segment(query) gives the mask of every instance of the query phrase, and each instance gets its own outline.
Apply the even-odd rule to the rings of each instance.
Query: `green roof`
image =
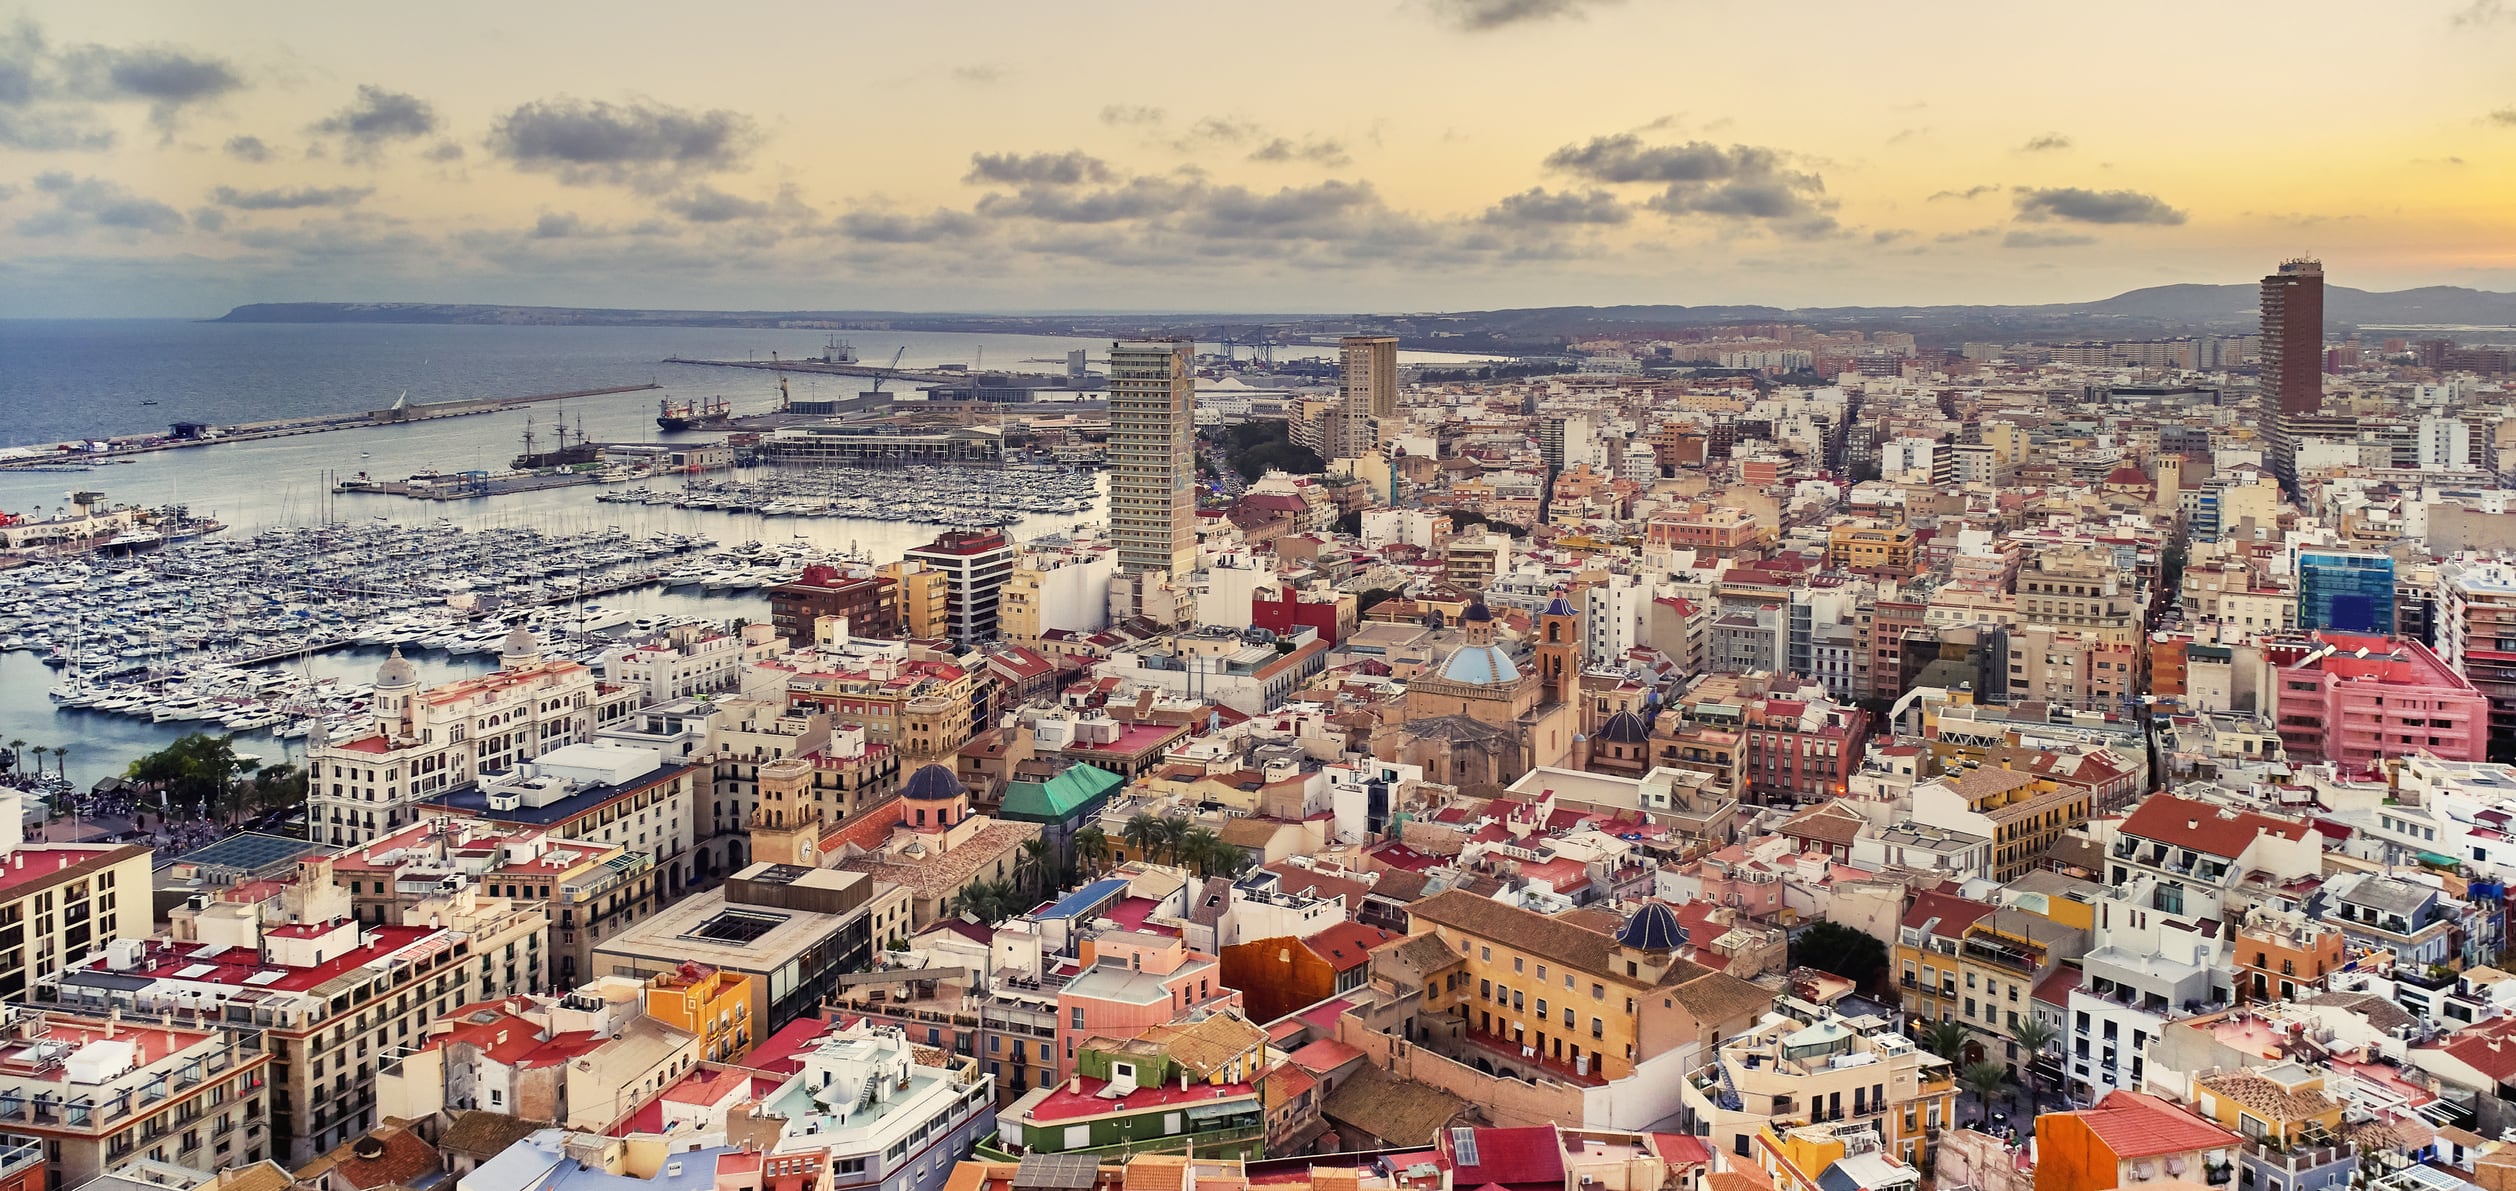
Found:
[[[1104,799],[1125,784],[1125,779],[1115,772],[1076,763],[1045,782],[1019,780],[1008,783],[998,818],[1016,821],[1047,823],[1068,820],[1098,800]]]

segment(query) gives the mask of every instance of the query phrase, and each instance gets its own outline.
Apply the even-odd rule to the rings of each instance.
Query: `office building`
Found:
[[[946,635],[957,645],[967,647],[995,639],[999,625],[1000,594],[1015,565],[1018,550],[1001,530],[945,532],[928,544],[904,551],[905,560],[916,562],[944,576]]]
[[[2260,377],[2265,408],[2284,414],[2316,415],[2322,406],[2322,348],[2324,313],[2324,279],[2320,263],[2310,258],[2283,262],[2275,273],[2263,278],[2260,291],[2261,359]]]
[[[2395,631],[2396,589],[2394,559],[2382,554],[2339,551],[2301,551],[2298,556],[2298,599],[2297,628],[2307,631],[2330,629],[2345,632],[2389,635]]]
[[[1394,336],[1352,335],[1341,339],[1341,395],[1349,407],[1359,407],[1374,418],[1390,418],[1397,411],[1397,340]]]
[[[2439,659],[2466,678],[2490,700],[2488,759],[2500,762],[2516,758],[2516,567],[2493,561],[2444,563],[2438,570],[2439,604],[2435,629]]]
[[[1111,348],[1108,443],[1110,530],[1121,570],[1130,574],[1157,570],[1184,577],[1196,568],[1193,436],[1193,375],[1190,369],[1189,344],[1183,340],[1116,341]]]

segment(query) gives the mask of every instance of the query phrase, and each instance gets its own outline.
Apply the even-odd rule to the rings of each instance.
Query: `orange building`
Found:
[[[1342,922],[1303,938],[1279,936],[1222,947],[1220,958],[1222,984],[1242,992],[1247,1013],[1255,1021],[1275,1020],[1367,983],[1370,949],[1398,936],[1394,932],[1353,922]]]
[[[2231,1169],[2241,1141],[2240,1136],[2153,1096],[2117,1088],[2088,1110],[2042,1114],[2036,1121],[2035,1191],[2106,1191],[2164,1179],[2201,1182],[2209,1171]]]
[[[2149,658],[2151,677],[2150,690],[2154,695],[2180,697],[2187,693],[2188,669],[2188,648],[2191,642],[2188,636],[2162,635],[2154,636],[2149,643]]]
[[[2235,990],[2240,1001],[2289,1000],[2324,988],[2327,975],[2340,969],[2344,960],[2344,937],[2338,926],[2326,921],[2257,910],[2247,916],[2237,927],[2234,946],[2238,975]]]
[[[696,963],[686,963],[674,970],[650,976],[644,988],[644,1008],[647,1015],[666,1025],[699,1037],[701,1054],[710,1062],[730,1062],[747,1053],[756,1042],[750,1013],[751,979],[742,973],[731,973]]]

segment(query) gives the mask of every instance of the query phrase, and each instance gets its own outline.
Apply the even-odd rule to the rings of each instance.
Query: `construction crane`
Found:
[[[881,392],[882,386],[898,372],[901,360],[904,356],[905,350],[905,344],[895,351],[894,360],[882,373],[878,374],[872,387],[867,393],[872,394],[877,394]]]

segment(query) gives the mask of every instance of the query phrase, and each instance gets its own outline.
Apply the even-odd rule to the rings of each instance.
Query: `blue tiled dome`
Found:
[[[1578,614],[1576,610],[1568,601],[1565,596],[1559,593],[1549,602],[1544,611],[1544,615],[1555,616],[1573,616]]]
[[[966,792],[966,787],[949,767],[940,764],[930,763],[918,769],[908,780],[902,788],[903,797],[911,800],[930,801],[945,801],[962,797]]]
[[[1593,739],[1620,744],[1635,744],[1647,742],[1649,735],[1649,727],[1641,717],[1631,711],[1620,711],[1602,723]]]
[[[1521,675],[1512,661],[1500,648],[1488,645],[1464,647],[1454,652],[1446,661],[1441,672],[1442,678],[1450,681],[1482,685],[1500,685],[1517,681]]]
[[[1686,933],[1669,907],[1659,901],[1646,901],[1617,934],[1620,944],[1645,951],[1674,951],[1686,942]]]

